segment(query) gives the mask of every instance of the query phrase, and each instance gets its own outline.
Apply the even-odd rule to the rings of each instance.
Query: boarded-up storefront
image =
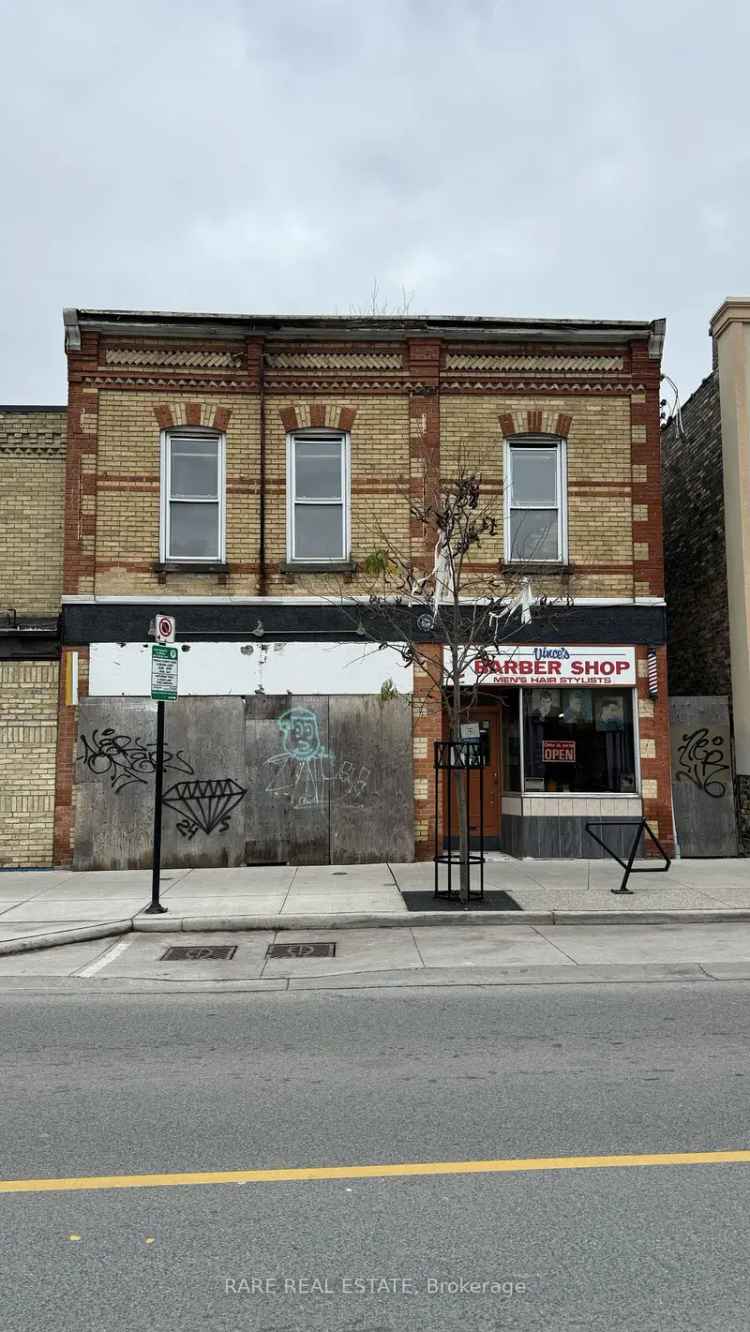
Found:
[[[167,705],[162,862],[173,867],[237,866],[247,863],[346,863],[411,860],[414,853],[411,699],[370,696],[189,696]],[[96,697],[81,700],[76,755],[74,864],[78,869],[145,868],[151,864],[156,704],[147,698]]]

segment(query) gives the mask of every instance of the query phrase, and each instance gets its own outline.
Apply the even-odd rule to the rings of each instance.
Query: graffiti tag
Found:
[[[724,747],[725,742],[722,736],[715,736],[709,740],[710,733],[707,728],[699,728],[693,732],[683,734],[683,743],[678,747],[679,763],[674,779],[688,781],[711,798],[718,799],[726,795],[727,783],[719,778],[719,773],[729,773],[729,764],[725,762]]]
[[[75,757],[93,774],[108,776],[114,793],[119,795],[130,784],[146,784],[156,770],[156,745],[143,742],[140,738],[117,733],[113,728],[92,731],[90,739],[81,734],[82,752]],[[195,772],[180,750],[174,752],[164,751],[164,767],[190,775]]]
[[[176,783],[163,794],[163,803],[183,817],[175,824],[182,837],[191,840],[199,830],[209,835],[215,831],[226,831],[229,827],[229,816],[246,795],[246,789],[231,778],[216,779],[199,779]]]

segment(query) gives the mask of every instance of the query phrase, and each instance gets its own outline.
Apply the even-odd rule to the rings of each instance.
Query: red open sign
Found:
[[[576,763],[576,742],[572,740],[544,740],[542,757],[544,763]]]

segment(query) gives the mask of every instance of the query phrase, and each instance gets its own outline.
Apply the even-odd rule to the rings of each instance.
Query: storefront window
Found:
[[[528,795],[539,792],[635,793],[636,789],[635,758],[631,692],[608,689],[540,689],[523,689],[525,790]]]
[[[503,789],[505,793],[513,794],[522,792],[521,776],[520,731],[518,691],[511,691],[508,695],[504,696],[502,702],[503,771]]]

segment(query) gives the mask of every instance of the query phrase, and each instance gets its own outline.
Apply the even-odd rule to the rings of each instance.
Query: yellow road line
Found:
[[[489,1174],[623,1167],[701,1165],[731,1163],[750,1163],[750,1149],[720,1151],[549,1157],[445,1162],[430,1162],[221,1171],[209,1171],[36,1179],[0,1180],[0,1193],[25,1193],[209,1185],[237,1183],[266,1183],[444,1175]]]

